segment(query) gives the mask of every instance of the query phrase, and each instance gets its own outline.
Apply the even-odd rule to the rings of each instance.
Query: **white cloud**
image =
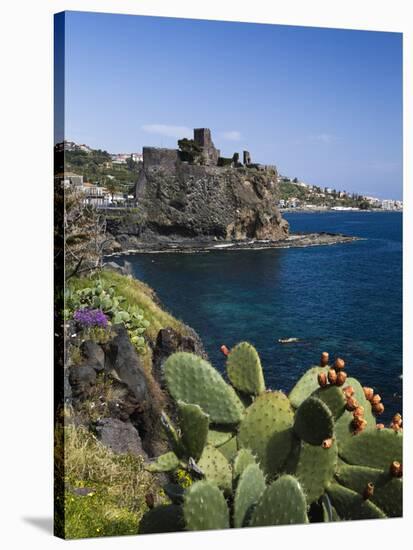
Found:
[[[193,130],[187,127],[183,126],[179,126],[160,124],[149,124],[147,125],[143,125],[142,128],[145,132],[153,134],[157,134],[163,136],[177,138],[181,138],[186,137],[190,138],[192,136]]]
[[[335,139],[333,135],[326,133],[319,133],[321,134],[317,134],[309,136],[309,140],[313,142],[319,143],[323,143],[327,144],[332,143]]]
[[[219,135],[222,139],[230,141],[240,141],[241,139],[241,134],[239,131],[233,130],[229,130],[231,131],[225,131],[220,133]]]

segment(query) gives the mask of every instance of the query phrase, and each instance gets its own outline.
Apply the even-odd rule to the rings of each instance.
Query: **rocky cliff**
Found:
[[[277,172],[273,169],[259,169],[251,167],[224,167],[193,165],[178,161],[163,165],[159,163],[142,168],[136,188],[137,207],[134,214],[125,217],[119,216],[108,220],[108,230],[116,239],[123,249],[136,245],[138,241],[153,242],[196,240],[208,240],[241,241],[247,239],[259,239],[279,240],[288,237],[288,223],[283,219],[276,205],[279,190],[277,182]]]

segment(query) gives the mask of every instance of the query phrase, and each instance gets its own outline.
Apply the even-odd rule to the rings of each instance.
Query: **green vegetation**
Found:
[[[184,138],[179,140],[178,139],[179,155],[181,160],[188,162],[191,164],[195,163],[202,164],[203,158],[201,154],[201,150],[197,143],[192,139]]]
[[[325,189],[315,186],[311,188],[299,185],[297,177],[292,180],[288,178],[283,178],[280,183],[280,192],[279,199],[287,202],[293,198],[298,199],[300,206],[307,204],[311,204],[317,206],[334,207],[332,206],[351,207],[364,209],[368,209],[372,206],[360,195],[356,194],[343,194],[333,189],[330,193]]]
[[[116,455],[103,446],[86,428],[69,424],[64,428],[58,427],[65,432],[56,436],[56,459],[57,475],[64,479],[65,489],[64,494],[58,494],[57,498],[63,501],[64,515],[57,515],[56,520],[64,521],[64,525],[57,525],[57,529],[68,539],[117,535],[128,535],[137,533],[139,521],[147,508],[144,496],[148,493],[153,493],[160,504],[165,501],[164,493],[152,475],[144,470],[142,458],[129,455]]]
[[[68,172],[73,172],[84,176],[84,180],[107,187],[110,192],[123,192],[127,193],[133,187],[137,180],[137,163],[130,159],[124,164],[113,164],[111,156],[108,152],[100,150],[93,150],[90,152],[79,150],[73,151],[66,151],[64,156],[65,162],[64,169]]]
[[[289,397],[280,391],[266,390],[260,360],[251,344],[241,343],[228,354],[227,373],[233,386],[228,385],[209,363],[190,353],[174,353],[164,364],[165,381],[169,392],[176,401],[180,410],[178,430],[166,416],[163,423],[171,443],[171,450],[159,457],[148,467],[150,471],[175,472],[179,469],[195,473],[195,479],[184,492],[168,487],[167,492],[174,504],[174,508],[151,509],[145,515],[139,532],[206,529],[392,517],[400,516],[402,508],[402,441],[401,416],[396,414],[389,429],[375,422],[374,416],[384,411],[380,398],[369,388],[363,389],[356,379],[346,377],[343,360],[338,358],[332,367],[328,365],[328,354],[322,354],[321,366],[310,368],[295,385]]]
[[[88,277],[74,278],[69,281],[69,287],[72,292],[87,288],[95,284],[99,281],[105,291],[112,288],[116,296],[122,297],[122,305],[124,309],[133,308],[137,308],[141,311],[144,318],[149,324],[146,327],[145,336],[150,342],[154,344],[159,331],[164,328],[169,327],[184,335],[189,335],[188,328],[180,321],[164,310],[158,301],[154,292],[149,286],[142,282],[133,278],[125,276],[109,270],[103,270]]]

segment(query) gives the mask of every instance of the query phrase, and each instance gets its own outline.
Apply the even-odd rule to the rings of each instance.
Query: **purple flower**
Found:
[[[74,312],[73,318],[78,324],[84,328],[89,327],[106,327],[108,323],[108,319],[104,312],[100,309],[96,309],[82,308],[84,309],[79,309]]]

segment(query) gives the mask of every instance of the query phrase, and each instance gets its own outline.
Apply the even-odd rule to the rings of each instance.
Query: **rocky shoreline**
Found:
[[[137,253],[193,253],[217,251],[252,250],[275,249],[296,248],[303,247],[324,246],[354,242],[361,239],[359,237],[323,232],[318,233],[291,234],[285,238],[277,240],[272,240],[268,239],[262,240],[254,239],[231,241],[220,241],[209,239],[198,239],[200,238],[173,240],[169,239],[153,241],[140,241],[137,239],[130,239],[111,250],[106,256],[125,255]]]

